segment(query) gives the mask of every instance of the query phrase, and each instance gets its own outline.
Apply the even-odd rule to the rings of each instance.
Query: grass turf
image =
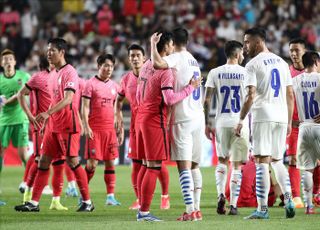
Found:
[[[275,207],[269,209],[270,216],[270,220],[243,220],[243,218],[252,212],[254,208],[239,208],[240,216],[221,216],[216,213],[216,205],[217,197],[215,185],[214,168],[202,168],[203,178],[203,188],[201,205],[203,216],[203,221],[193,222],[177,222],[176,218],[184,211],[184,207],[178,181],[178,175],[175,167],[169,167],[170,175],[170,185],[169,189],[171,201],[171,206],[170,210],[160,210],[160,187],[158,182],[151,208],[151,213],[165,221],[156,223],[136,222],[136,211],[129,210],[128,208],[135,199],[131,185],[130,178],[130,167],[126,166],[120,166],[116,168],[117,178],[116,197],[122,204],[121,206],[113,207],[105,205],[105,186],[103,178],[103,168],[99,167],[96,171],[96,173],[90,184],[91,195],[96,209],[91,213],[76,213],[78,198],[65,197],[64,192],[61,198],[61,203],[70,209],[67,211],[53,211],[49,210],[51,200],[51,196],[43,195],[41,199],[39,213],[19,213],[14,211],[14,206],[22,203],[22,194],[19,193],[18,188],[23,172],[23,167],[6,167],[1,174],[1,189],[0,200],[6,201],[8,205],[0,207],[0,229],[57,229],[119,229],[123,230],[128,229],[181,229],[185,230],[190,229],[269,229],[320,229],[319,224],[320,214],[306,216],[303,209],[298,209],[295,219],[285,219],[283,208]]]

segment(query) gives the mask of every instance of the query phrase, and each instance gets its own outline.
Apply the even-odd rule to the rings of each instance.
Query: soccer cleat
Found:
[[[51,204],[49,209],[51,210],[64,211],[68,210],[68,208],[63,206],[60,202],[61,201],[56,200],[52,200]]]
[[[21,182],[18,188],[20,192],[20,193],[24,194],[26,186],[26,183],[25,182]]]
[[[246,217],[243,218],[246,219],[269,219],[269,215],[268,211],[262,212],[258,212],[260,211],[255,210],[253,213]]]
[[[53,192],[49,185],[46,185],[43,190],[42,193],[44,195],[52,195],[53,193]]]
[[[94,206],[93,203],[89,204],[88,204],[84,202],[82,202],[82,203],[78,210],[76,211],[79,212],[92,212],[94,210]]]
[[[309,215],[312,214],[316,214],[316,213],[313,206],[307,206],[305,210],[305,214]]]
[[[177,217],[177,221],[197,221],[196,214],[196,212],[192,212],[188,214],[189,213],[184,212],[178,219]]]
[[[304,208],[304,205],[300,197],[294,197],[292,200],[295,206],[295,208]]]
[[[78,207],[80,207],[82,205],[83,201],[82,196],[80,194],[78,201]]]
[[[230,209],[228,215],[238,215],[238,211],[237,207],[235,207],[232,205],[230,205]]]
[[[221,193],[219,197],[218,197],[217,212],[218,214],[223,215],[226,213],[225,204],[226,201],[224,195],[222,194]]]
[[[290,198],[289,201],[286,203],[285,208],[286,218],[293,218],[295,215],[295,206],[292,200]]]
[[[131,206],[128,208],[131,210],[136,210],[140,209],[140,206],[138,198],[137,200],[133,202]]]
[[[76,188],[72,187],[67,187],[66,192],[66,196],[71,197],[78,197],[78,192]]]
[[[116,206],[120,206],[122,204],[120,202],[116,200],[114,196],[107,196],[106,201],[106,205]]]
[[[30,202],[32,197],[32,191],[31,190],[29,191],[25,190],[25,191],[23,195],[23,203]]]
[[[146,215],[142,215],[140,212],[140,210],[137,215],[137,221],[143,221],[156,222],[163,221],[157,217],[154,216],[150,213],[149,213]]]
[[[40,211],[39,206],[40,205],[35,205],[30,202],[26,202],[25,204],[21,205],[15,206],[15,210],[21,212],[38,212]]]
[[[313,202],[316,207],[320,207],[320,194],[316,194],[315,196],[314,194],[313,201]]]
[[[0,201],[0,206],[5,206],[6,204],[6,202],[2,201]]]
[[[196,210],[198,211],[195,211],[196,220],[199,221],[200,221],[204,218],[202,218],[202,212],[200,210]]]
[[[169,196],[164,197],[162,196],[161,195],[161,200],[160,209],[165,210],[170,209],[170,200]]]

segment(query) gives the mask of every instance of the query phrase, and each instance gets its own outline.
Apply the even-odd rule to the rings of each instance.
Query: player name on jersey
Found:
[[[244,74],[238,73],[219,73],[218,75],[218,79],[229,79],[240,80],[244,80]]]

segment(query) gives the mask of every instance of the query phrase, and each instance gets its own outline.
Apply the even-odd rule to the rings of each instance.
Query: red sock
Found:
[[[33,190],[32,195],[32,200],[35,201],[39,202],[42,192],[44,188],[48,183],[50,172],[50,170],[48,169],[40,169],[40,167],[37,171],[36,177],[35,178]]]
[[[28,174],[27,180],[26,183],[29,188],[33,187],[35,178],[38,170],[38,162],[34,161],[33,162],[33,163],[30,168]]]
[[[131,179],[132,185],[136,196],[138,199],[138,189],[137,184],[138,176],[142,163],[141,161],[134,160],[132,162],[132,166]]]
[[[92,170],[92,171],[87,168],[87,166],[85,166],[85,171],[87,178],[88,184],[94,175],[95,171],[96,170]]]
[[[293,165],[289,165],[288,170],[292,191],[292,197],[300,197],[300,179],[301,181],[300,174],[300,170],[295,167],[297,166]]]
[[[140,210],[144,212],[149,211],[152,200],[156,186],[156,182],[158,177],[160,173],[161,168],[147,168],[145,175],[145,176],[143,179],[141,187],[141,206]]]
[[[68,164],[65,162],[65,172],[67,179],[68,182],[75,181],[76,179],[74,173]]]
[[[115,169],[114,165],[113,167],[105,168],[104,175],[104,180],[106,185],[107,193],[108,194],[114,193],[116,180]]]
[[[159,178],[160,183],[161,185],[162,191],[162,195],[168,195],[169,183],[169,173],[167,168],[165,164],[162,164],[160,173],[158,178]]]
[[[80,164],[79,164],[71,170],[75,171],[74,172],[79,189],[82,197],[84,201],[89,200],[90,200],[90,196],[89,191],[88,182],[85,170],[82,168]]]
[[[25,182],[27,182],[29,171],[30,173],[30,168],[31,168],[35,160],[35,154],[32,154],[28,160],[26,166],[24,173],[23,180]]]
[[[314,181],[313,190],[313,194],[319,194],[320,192],[320,166],[318,166],[314,169],[313,178],[313,183]]]
[[[146,165],[142,165],[139,171],[138,177],[137,180],[137,188],[139,203],[141,203],[141,190],[142,182],[144,178],[147,168]]]
[[[58,161],[57,161],[52,164],[53,168],[52,185],[53,193],[53,197],[55,197],[60,196],[63,188],[63,178],[65,165],[64,164],[64,160]]]

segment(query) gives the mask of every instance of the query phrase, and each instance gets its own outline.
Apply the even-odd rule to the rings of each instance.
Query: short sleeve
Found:
[[[213,68],[212,70],[210,70],[209,74],[208,74],[206,82],[205,87],[208,87],[215,88],[214,83],[215,72]]]
[[[171,88],[173,89],[174,78],[173,73],[171,69],[166,69],[168,70],[164,70],[161,77],[161,89],[166,89]]]
[[[166,62],[167,63],[169,68],[175,68],[177,66],[178,60],[179,60],[178,55],[177,53],[172,53],[174,54],[171,54],[168,56],[163,57],[163,58]]]
[[[286,75],[286,86],[289,86],[293,84],[291,75],[289,67],[286,63],[285,65]]]
[[[70,71],[66,72],[64,86],[64,90],[70,90],[74,92],[76,92],[79,88],[79,77],[75,69]]]
[[[250,64],[245,66],[247,77],[247,86],[255,86],[256,88],[257,84],[257,80],[256,73],[255,69],[253,65]]]
[[[118,94],[122,96],[125,96],[125,77],[123,77],[120,82],[119,91],[118,89]]]
[[[90,80],[86,82],[82,95],[82,97],[84,97],[88,99],[91,99],[92,95],[92,81]]]
[[[37,88],[38,88],[37,81],[38,73],[34,73],[36,74],[33,74],[29,80],[25,83],[26,87],[31,91]]]

